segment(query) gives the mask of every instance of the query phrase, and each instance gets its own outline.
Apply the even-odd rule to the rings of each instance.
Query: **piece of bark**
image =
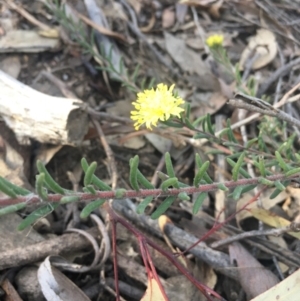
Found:
[[[60,40],[57,38],[49,38],[41,36],[37,31],[29,30],[11,30],[4,34],[0,39],[0,53],[7,53],[14,52],[12,53],[21,52],[25,52],[34,53],[52,50],[59,50],[60,44]]]
[[[77,233],[73,233],[69,234],[65,234],[56,238],[47,240],[39,243],[34,244],[29,246],[17,248],[8,251],[0,252],[0,270],[8,268],[15,267],[43,260],[45,257],[52,255],[61,255],[65,254],[69,252],[74,252],[82,250],[86,248],[91,248],[91,243],[83,236]],[[94,227],[87,231],[89,233],[98,240],[99,236],[98,228]]]
[[[59,97],[50,96],[37,91],[29,87],[1,71],[0,72],[0,114],[6,123],[14,132],[20,144],[29,144],[29,137],[43,143],[76,145],[81,143],[88,129],[88,114],[78,106],[84,103],[78,99],[70,99]]]

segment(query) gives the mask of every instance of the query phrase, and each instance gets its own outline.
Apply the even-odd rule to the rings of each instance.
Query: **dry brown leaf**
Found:
[[[249,211],[255,218],[272,227],[277,228],[281,228],[289,226],[292,223],[286,219],[279,216],[265,209],[259,208],[251,208]],[[300,239],[300,233],[298,232],[288,232],[290,235],[296,238]]]
[[[275,35],[270,31],[266,29],[259,29],[256,35],[250,38],[247,46],[242,53],[239,64],[242,71],[245,67],[245,64],[254,57],[256,57],[251,67],[251,69],[255,70],[263,67],[270,63],[276,56],[277,52],[277,44]]]
[[[275,275],[270,271],[263,266],[244,248],[238,243],[234,243],[229,246],[229,252],[231,260],[236,262],[238,267],[239,280],[241,285],[249,298],[252,298],[257,296],[264,292],[278,283],[279,281]]]
[[[284,191],[279,194],[276,198],[272,199],[270,199],[270,195],[275,190],[266,190],[261,194],[260,198],[263,208],[268,209],[272,208],[272,207],[286,199],[287,195],[288,196],[286,192]],[[250,192],[245,194],[239,199],[237,203],[236,208],[237,211],[241,208],[248,202],[249,202],[251,198],[253,198],[254,194]],[[252,215],[248,210],[244,210],[236,214],[236,220],[238,224],[243,220],[247,218],[252,216]],[[257,208],[257,202],[256,202],[249,204],[247,207],[247,209]]]
[[[299,293],[300,273],[300,269],[299,269],[287,278],[282,281],[278,284],[271,288],[267,291],[253,299],[250,301],[264,301],[279,300],[298,301],[299,299]]]
[[[163,293],[162,294],[161,289],[156,280],[155,280],[153,277],[153,276],[148,278],[148,282],[147,289],[144,295],[140,301],[168,301],[165,297]]]
[[[216,18],[220,18],[220,13],[219,11],[223,4],[224,0],[219,0],[214,3],[213,3],[209,9],[209,11],[210,15],[211,15]]]

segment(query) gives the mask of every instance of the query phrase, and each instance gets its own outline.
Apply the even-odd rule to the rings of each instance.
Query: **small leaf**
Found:
[[[194,186],[197,187],[199,186],[200,182],[204,176],[206,172],[209,167],[210,163],[209,161],[206,161],[199,169],[197,172],[197,173],[194,178],[193,183]]]
[[[105,199],[96,199],[96,200],[86,205],[83,209],[80,214],[80,218],[84,219],[88,217],[92,212],[101,206],[105,203]]]
[[[1,191],[8,196],[12,198],[17,198],[17,196],[13,190],[7,185],[6,186],[5,180],[4,182],[2,176],[0,179],[0,191]]]
[[[245,156],[245,152],[243,152],[236,163],[232,170],[232,177],[234,181],[237,181],[238,180],[238,176],[240,171],[240,169],[244,161]]]
[[[238,141],[237,141],[231,128],[231,126],[230,119],[227,119],[227,126],[228,130],[227,134],[230,141],[236,143],[238,143]]]
[[[42,173],[38,175],[36,175],[36,189],[37,193],[42,200],[47,201],[48,199],[48,195],[46,190],[44,186],[45,176],[45,175],[46,174]]]
[[[214,135],[215,134],[213,128],[211,120],[211,118],[210,114],[207,114],[206,117],[207,128],[210,133],[210,134]]]
[[[153,196],[148,196],[137,206],[136,211],[139,214],[143,214],[146,208],[151,202],[153,200]]]
[[[168,196],[158,207],[152,214],[151,217],[152,219],[156,219],[166,211],[172,204],[176,199],[176,197],[174,196]]]
[[[141,173],[139,169],[137,171],[137,179],[139,183],[147,189],[154,189],[154,187],[148,179]]]
[[[173,186],[174,187],[179,187],[178,182],[178,180],[175,176],[174,178],[170,178],[166,180],[163,183],[162,181],[161,188],[162,190],[166,192],[167,191],[169,187]]]
[[[26,207],[26,203],[21,203],[17,204],[8,206],[5,207],[0,209],[0,216],[1,216],[15,212],[17,212],[17,211],[22,209]]]
[[[67,204],[73,202],[78,202],[80,199],[80,197],[76,196],[65,196],[61,198],[59,203],[62,204]]]
[[[55,181],[49,173],[45,166],[43,164],[39,159],[37,162],[37,168],[40,173],[44,173],[45,175],[45,182],[53,192],[60,194],[65,194],[65,190]]]
[[[83,187],[83,191],[87,193],[90,193],[96,195],[96,193],[97,193],[95,189],[92,185],[87,185],[89,186]]]
[[[183,201],[189,201],[190,199],[190,198],[186,192],[181,192],[178,194],[178,198]]]
[[[18,230],[21,231],[23,230],[37,221],[37,220],[46,216],[54,210],[59,204],[57,203],[48,203],[48,204],[42,207],[37,209],[28,215],[18,226]]]
[[[92,178],[92,183],[99,189],[103,191],[110,191],[113,189],[108,185],[106,184],[97,177],[94,174]],[[89,166],[85,158],[82,158],[81,160],[81,164],[84,171],[85,172],[86,172]]]
[[[84,186],[86,187],[92,183],[92,178],[96,170],[97,166],[97,162],[92,162],[90,166],[89,166],[85,172],[84,181]]]
[[[240,197],[242,193],[244,187],[242,186],[237,186],[234,190],[232,194],[232,196],[234,200],[238,200]]]
[[[262,177],[258,179],[258,182],[261,184],[272,187],[273,185],[274,187],[274,182]]]
[[[122,188],[118,188],[120,189],[116,189],[115,192],[115,197],[116,199],[120,199],[124,198],[124,197],[126,194],[127,190]]]
[[[130,182],[131,185],[134,190],[139,191],[139,187],[137,177],[137,173],[139,161],[139,158],[137,154],[135,157],[130,159],[130,174],[129,178]]]
[[[208,193],[206,192],[202,192],[198,195],[193,207],[193,214],[197,214],[204,201],[208,195]]]
[[[264,162],[264,158],[261,154],[259,157],[259,163],[258,161],[259,165],[259,170],[262,177],[265,177],[266,176],[266,172]]]
[[[169,152],[166,152],[165,155],[165,161],[167,173],[170,178],[174,178],[175,176],[175,174],[172,162],[171,157]]]
[[[285,173],[285,176],[288,177],[298,173],[300,173],[300,168],[296,168],[292,169]]]
[[[274,182],[275,187],[279,190],[282,191],[283,191],[287,188],[278,180]]]
[[[17,186],[0,176],[0,186],[1,184],[1,183],[5,186],[13,191],[16,195],[20,195],[25,196],[32,193],[30,191],[21,187]],[[1,192],[1,187],[0,190]]]
[[[217,187],[219,187],[217,188],[223,191],[228,191],[229,189],[223,184],[225,183],[219,183]]]

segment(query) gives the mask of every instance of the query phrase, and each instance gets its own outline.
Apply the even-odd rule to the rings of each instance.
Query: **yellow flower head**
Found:
[[[131,112],[131,119],[135,121],[134,126],[137,131],[141,125],[145,124],[147,128],[152,129],[150,125],[157,126],[158,120],[164,121],[168,120],[172,115],[179,117],[180,113],[185,110],[179,106],[185,102],[180,97],[174,96],[173,91],[175,85],[174,84],[168,89],[167,85],[162,84],[158,84],[156,89],[146,90],[142,92],[137,94],[137,101],[133,103],[135,110]]]
[[[222,46],[224,39],[224,37],[223,36],[218,34],[213,34],[215,35],[212,35],[206,39],[206,44],[211,48],[215,47]]]

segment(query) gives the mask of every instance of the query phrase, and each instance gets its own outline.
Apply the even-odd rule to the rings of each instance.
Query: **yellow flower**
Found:
[[[152,129],[150,125],[157,126],[157,121],[165,121],[169,119],[172,115],[180,117],[180,113],[185,110],[179,106],[185,102],[181,98],[173,95],[173,90],[175,85],[173,85],[168,89],[167,85],[162,84],[158,84],[156,89],[146,90],[142,92],[137,94],[137,101],[133,103],[135,110],[131,112],[131,119],[135,121],[134,126],[137,131],[141,125],[145,124],[147,128]]]
[[[206,43],[210,48],[220,46],[222,46],[224,39],[224,37],[223,36],[218,34],[213,34],[215,35],[212,35],[206,39]]]

